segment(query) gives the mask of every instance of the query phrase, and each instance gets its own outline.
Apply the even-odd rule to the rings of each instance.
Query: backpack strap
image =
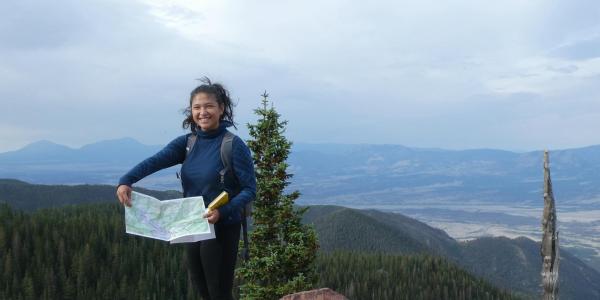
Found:
[[[193,148],[197,139],[197,135],[195,133],[191,133],[187,138],[186,150],[185,154],[184,163],[187,158],[189,154]],[[179,171],[177,171],[176,174],[177,178],[181,180],[181,175]]]
[[[231,172],[231,176],[235,177],[235,173],[233,172],[232,165],[232,148],[233,140],[235,136],[230,132],[226,131],[221,144],[220,151],[221,160],[223,164],[224,168],[219,172],[220,174],[221,185],[224,185],[225,176],[227,172]]]
[[[191,151],[192,153],[192,149],[196,143],[196,139],[198,139],[199,138],[195,135],[197,134],[193,132],[189,135],[188,134],[187,143],[185,147],[185,156],[184,161],[185,163],[185,158],[187,158],[190,153]],[[181,180],[181,175],[178,170],[176,173],[175,171],[175,175],[177,175],[177,179]],[[184,184],[182,183],[181,183],[182,185]]]
[[[187,139],[186,152],[186,159],[188,155],[192,150],[195,144],[197,137],[198,136],[194,133],[193,133],[189,135]]]
[[[243,232],[242,230],[243,236],[243,240],[244,244],[241,252],[242,258],[246,261],[248,261],[250,257],[249,252],[248,232],[248,226],[247,217],[244,215],[242,215],[242,226]]]

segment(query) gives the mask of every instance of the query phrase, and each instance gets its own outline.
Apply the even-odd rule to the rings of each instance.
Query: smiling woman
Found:
[[[204,93],[199,93],[193,98],[191,106],[191,111],[194,122],[200,126],[202,130],[206,131],[210,130],[214,130],[218,128],[220,116],[223,115],[224,110],[223,105],[219,105],[218,101],[214,96]]]
[[[123,205],[131,206],[131,188],[132,184],[161,169],[181,164],[181,181],[185,197],[202,196],[206,206],[224,190],[230,195],[230,201],[217,209],[209,210],[203,217],[207,218],[208,222],[214,224],[216,238],[186,244],[186,254],[190,279],[204,299],[232,299],[232,288],[239,241],[243,207],[255,198],[256,190],[256,182],[250,150],[240,138],[230,133],[227,128],[233,125],[233,106],[228,92],[221,84],[213,83],[207,78],[202,78],[202,84],[191,92],[188,107],[184,110],[185,118],[181,126],[192,131],[177,138],[156,154],[140,163],[121,178],[117,190],[117,197]],[[221,150],[225,140],[231,141],[230,163],[227,168],[222,160]]]
[[[221,120],[235,127],[233,120],[233,105],[228,91],[220,83],[212,83],[209,78],[205,77],[200,80],[203,84],[194,89],[191,93],[189,105],[184,112],[186,118],[182,124],[184,129],[191,128],[193,132],[196,124],[203,130],[217,129]]]

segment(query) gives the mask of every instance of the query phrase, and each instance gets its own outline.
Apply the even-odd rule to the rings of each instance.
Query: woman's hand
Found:
[[[116,194],[120,203],[129,207],[131,207],[131,195],[132,189],[130,186],[124,185],[119,185],[117,189],[117,190]]]
[[[214,209],[210,210],[203,215],[204,218],[208,218],[207,219],[210,224],[214,224],[219,220],[220,214],[218,210],[217,209]]]

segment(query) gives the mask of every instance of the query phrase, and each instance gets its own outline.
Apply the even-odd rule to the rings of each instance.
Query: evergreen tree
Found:
[[[286,162],[292,145],[283,134],[288,121],[279,121],[280,116],[268,100],[268,95],[264,92],[262,102],[262,107],[254,111],[260,117],[255,125],[248,124],[249,132],[253,139],[247,142],[252,151],[256,168],[257,192],[253,213],[253,230],[250,234],[250,259],[237,270],[242,280],[240,290],[242,299],[277,299],[287,294],[312,288],[317,281],[314,265],[318,246],[315,229],[301,223],[301,217],[305,210],[295,210],[293,204],[300,194],[297,190],[289,194],[284,194],[284,189],[289,185],[292,175],[286,172],[288,166]]]

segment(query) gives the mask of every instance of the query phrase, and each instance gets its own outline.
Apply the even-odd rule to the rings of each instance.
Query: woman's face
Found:
[[[198,93],[193,97],[191,105],[191,110],[194,122],[202,129],[200,130],[207,131],[216,129],[219,127],[220,119],[224,111],[223,105],[219,105],[214,95],[203,93]]]

